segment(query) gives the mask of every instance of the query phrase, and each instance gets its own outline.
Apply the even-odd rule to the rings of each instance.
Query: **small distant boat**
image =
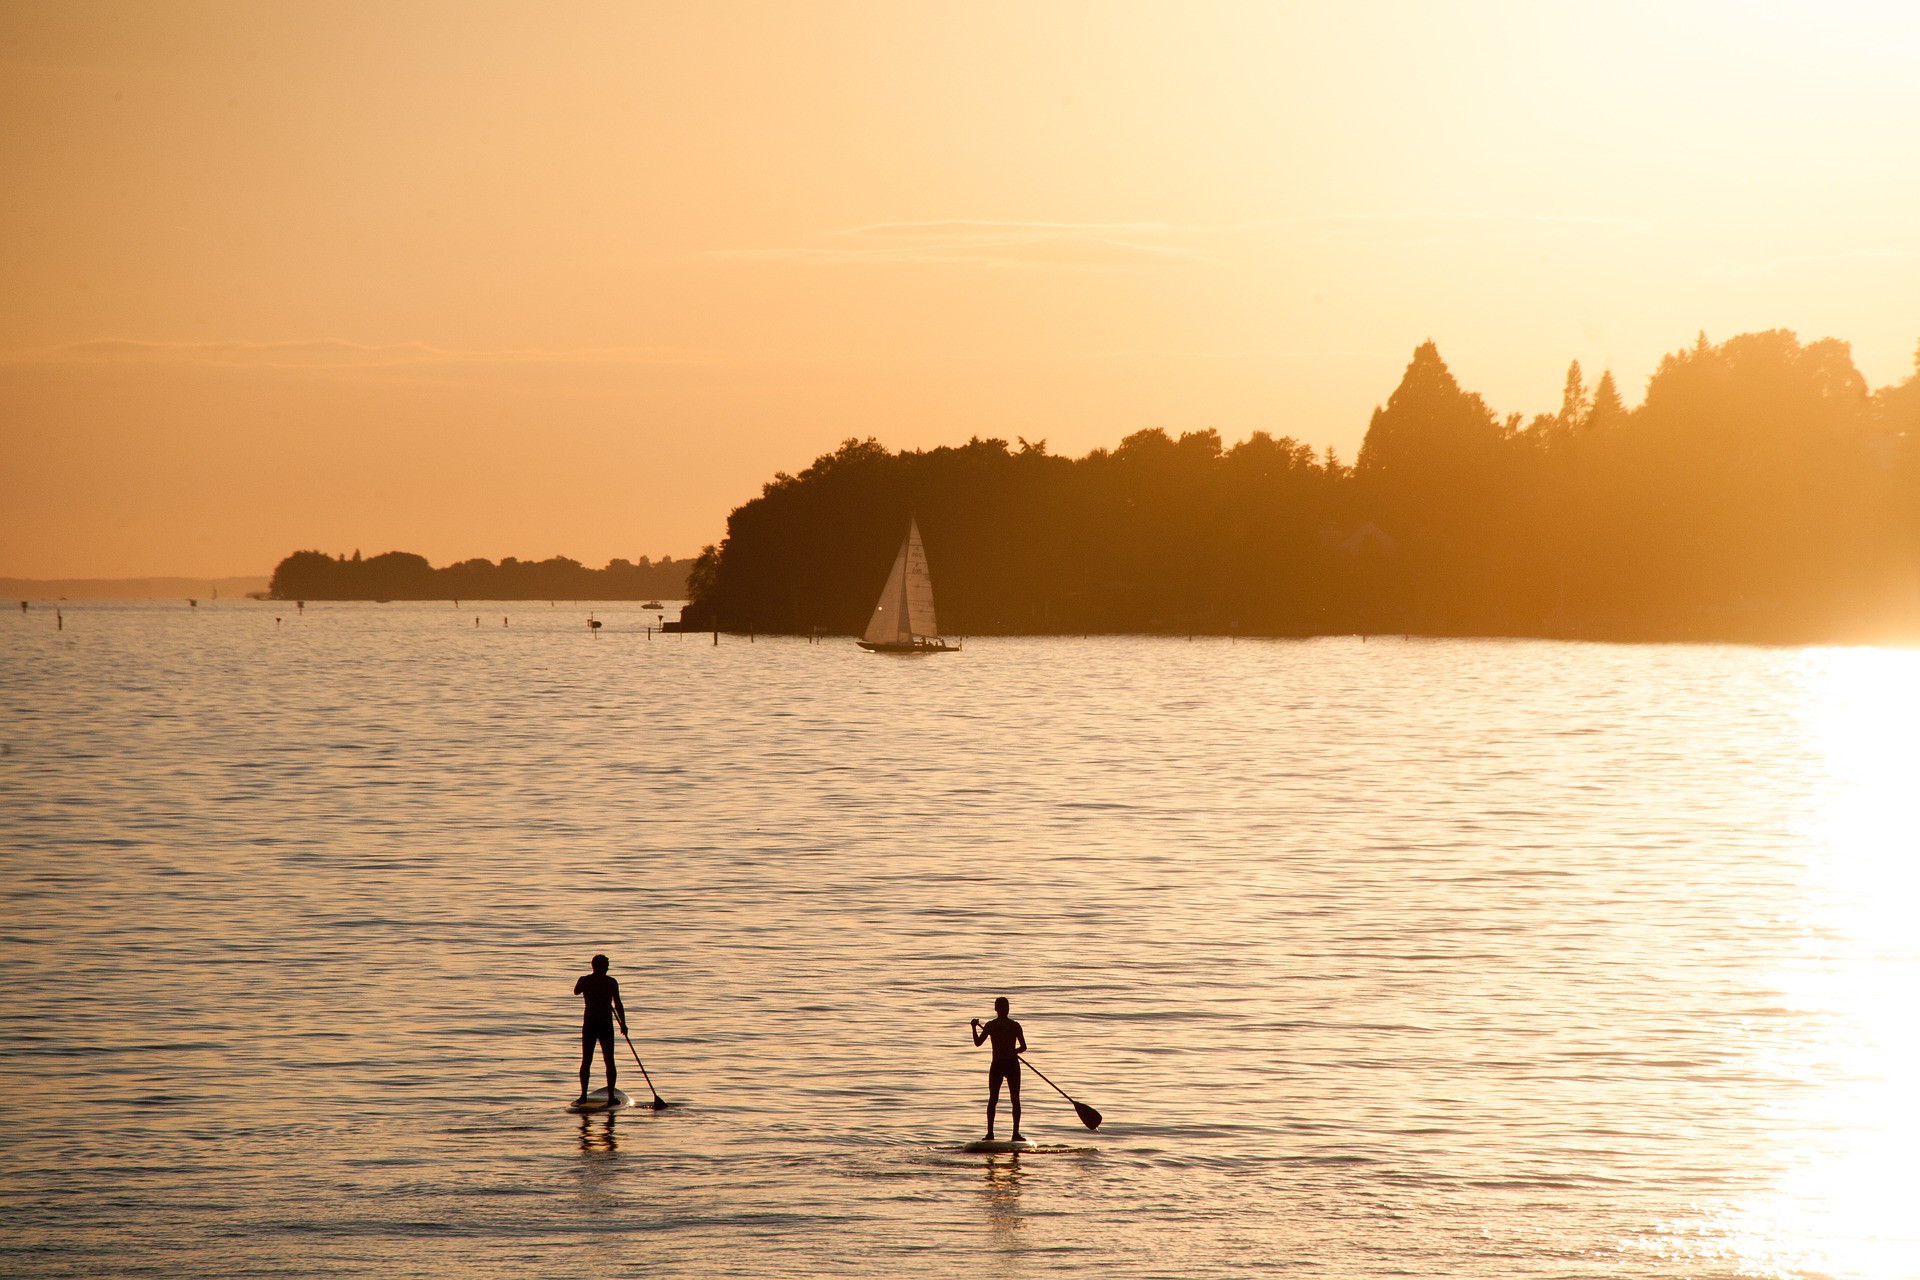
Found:
[[[907,654],[958,652],[960,645],[950,645],[939,635],[929,569],[916,521],[910,517],[909,528],[859,646],[871,652]]]
[[[664,610],[664,605],[658,600],[645,602],[642,606],[643,610],[660,611]]]

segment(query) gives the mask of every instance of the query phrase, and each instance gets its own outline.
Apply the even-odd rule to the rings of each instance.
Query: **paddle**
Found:
[[[622,1037],[626,1042],[652,1093],[652,1109],[656,1111],[667,1109],[670,1104],[661,1099],[637,1053],[624,1027],[622,1027]]]
[[[1021,1056],[1020,1061],[1034,1070],[1037,1075],[1064,1098],[1073,1105],[1082,1123],[1090,1130],[1097,1130],[1103,1119],[1101,1113],[1091,1106],[1075,1100],[1062,1089]]]

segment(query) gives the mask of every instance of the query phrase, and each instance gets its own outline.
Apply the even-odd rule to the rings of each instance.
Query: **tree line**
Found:
[[[688,625],[741,630],[857,632],[865,623],[912,513],[925,539],[944,633],[1193,632],[1288,635],[1389,632],[1788,642],[1920,634],[1920,373],[1871,392],[1843,342],[1776,330],[1696,343],[1663,358],[1637,407],[1626,406],[1609,372],[1591,386],[1574,363],[1557,412],[1503,417],[1458,384],[1431,341],[1416,349],[1398,386],[1373,415],[1355,463],[1261,431],[1228,447],[1215,431],[1141,431],[1078,459],[1049,453],[1043,441],[980,439],[932,450],[891,452],[874,440],[850,440],[797,475],[779,474],[729,517],[725,539],[692,564]]]
[[[557,556],[541,561],[471,559],[435,569],[424,556],[395,550],[363,559],[358,549],[350,557],[308,550],[291,553],[276,566],[269,586],[272,598],[287,600],[415,600],[462,599],[485,600],[638,600],[683,598],[692,561],[662,557],[657,563],[644,556],[636,563],[614,558],[603,569],[592,569],[575,560]]]

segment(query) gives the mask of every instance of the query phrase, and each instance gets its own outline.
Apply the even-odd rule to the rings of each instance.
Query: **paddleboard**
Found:
[[[617,1089],[609,1090],[602,1087],[587,1094],[584,1100],[577,1100],[566,1107],[569,1112],[584,1114],[614,1111],[630,1107],[634,1104],[629,1095]]]
[[[1022,1139],[1018,1141],[994,1139],[995,1140],[980,1140],[968,1143],[960,1148],[963,1152],[974,1153],[1008,1153],[1029,1152],[1038,1150],[1038,1144],[1031,1139]]]

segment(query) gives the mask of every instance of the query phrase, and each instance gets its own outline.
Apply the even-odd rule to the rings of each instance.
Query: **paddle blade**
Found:
[[[662,1099],[656,1094],[652,1098],[651,1108],[656,1111],[664,1110],[668,1108],[669,1104]]]
[[[1090,1130],[1097,1130],[1102,1122],[1103,1118],[1100,1112],[1087,1104],[1075,1102],[1074,1107],[1082,1123]]]

